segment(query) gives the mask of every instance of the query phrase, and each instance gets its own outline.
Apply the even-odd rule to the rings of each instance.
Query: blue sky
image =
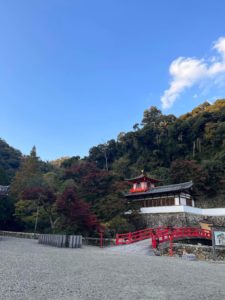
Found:
[[[169,0],[135,0],[94,0],[37,0],[16,0],[8,1],[0,0],[0,99],[1,103],[0,118],[1,138],[25,154],[29,153],[34,144],[37,148],[38,155],[44,160],[52,160],[62,156],[87,155],[90,147],[114,138],[121,132],[129,131],[135,123],[141,122],[143,111],[154,104],[165,113],[179,115],[189,111],[207,99],[212,101],[216,98],[225,98],[225,1],[221,0]]]

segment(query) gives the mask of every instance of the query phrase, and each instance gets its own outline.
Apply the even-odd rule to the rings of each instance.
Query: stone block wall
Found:
[[[212,246],[194,245],[188,244],[174,243],[173,246],[173,254],[182,257],[183,253],[194,254],[198,260],[213,260],[214,258],[213,252],[213,248]],[[225,260],[225,248],[217,248],[215,252],[215,260],[220,261],[221,261]],[[160,250],[161,254],[164,255],[169,255],[169,246],[165,248]]]
[[[156,213],[158,214],[142,214],[143,221],[145,226],[148,227],[168,226],[181,227],[197,227],[199,226],[199,222],[203,220],[203,219],[208,221],[216,226],[225,226],[225,216],[204,216],[186,213],[164,213],[160,214]]]

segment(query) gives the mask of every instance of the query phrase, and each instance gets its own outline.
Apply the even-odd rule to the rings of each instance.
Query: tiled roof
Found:
[[[146,176],[145,174],[141,174],[141,175],[134,178],[126,179],[124,180],[127,181],[132,182],[141,181],[143,179],[145,181],[150,181],[156,183],[156,182],[160,182],[160,180]]]
[[[125,196],[130,196],[141,195],[145,196],[146,195],[152,195],[162,193],[174,192],[189,189],[193,186],[193,182],[192,181],[188,181],[190,182],[187,182],[176,184],[169,185],[156,187],[150,190],[145,192],[133,193],[126,193]]]

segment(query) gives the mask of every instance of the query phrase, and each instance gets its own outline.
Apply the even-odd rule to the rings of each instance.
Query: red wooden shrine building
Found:
[[[177,206],[181,205],[190,206],[195,206],[194,200],[192,194],[192,189],[193,185],[192,181],[177,184],[158,186],[156,185],[162,181],[146,176],[143,172],[140,176],[125,180],[132,184],[132,188],[124,195],[129,202],[133,202],[137,203],[138,207],[146,207],[169,206]]]

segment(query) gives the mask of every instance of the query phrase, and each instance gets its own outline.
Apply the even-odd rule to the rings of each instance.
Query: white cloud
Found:
[[[187,88],[189,88],[196,84],[200,84],[205,83],[203,85],[207,83],[207,80],[213,80],[213,84],[217,84],[220,80],[220,76],[225,74],[225,37],[221,37],[215,42],[213,47],[217,52],[217,56],[212,56],[209,60],[185,57],[180,57],[174,60],[170,65],[169,72],[172,78],[170,84],[169,89],[165,90],[161,98],[161,102],[164,109],[172,107],[174,103],[183,91]]]

